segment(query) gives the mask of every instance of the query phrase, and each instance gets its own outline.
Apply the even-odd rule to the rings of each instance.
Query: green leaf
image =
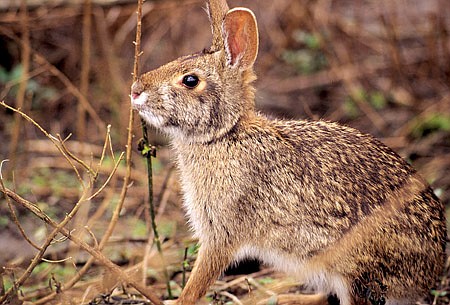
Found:
[[[132,228],[132,237],[135,238],[144,238],[148,235],[147,226],[145,222],[141,220],[133,220],[134,224]]]
[[[150,146],[146,145],[145,145],[142,150],[141,153],[143,156],[147,156],[150,152],[151,153],[152,150]]]
[[[296,41],[304,44],[310,49],[314,50],[319,49],[321,44],[321,40],[319,36],[315,34],[299,30],[293,33],[293,37]]]
[[[382,93],[378,91],[377,91],[370,93],[370,97],[369,100],[372,105],[375,109],[380,110],[386,107],[387,103],[386,99]]]
[[[9,217],[1,215],[0,216],[0,228],[2,228],[6,227],[9,223],[10,219],[9,221]]]
[[[415,138],[421,138],[431,133],[438,131],[450,131],[450,114],[440,113],[432,113],[420,120],[417,120],[413,125],[411,129],[411,135]]]
[[[307,49],[302,49],[298,50],[285,50],[281,55],[282,59],[288,64],[292,66],[301,74],[310,74],[317,71],[321,70],[327,64],[325,56],[320,52]]]
[[[187,256],[189,256],[187,257],[193,256],[197,254],[200,247],[200,244],[196,243],[195,244],[191,244],[188,248]]]
[[[349,97],[347,97],[344,102],[343,107],[343,109],[346,115],[351,118],[353,119],[358,117],[360,113],[359,110],[359,109],[354,101]]]
[[[23,72],[23,68],[21,64],[18,64],[12,69],[9,75],[9,81],[19,81],[22,76]]]
[[[274,282],[274,279],[270,277],[266,277],[258,279],[258,283],[259,283],[263,285],[270,284]]]
[[[8,81],[9,75],[8,71],[4,68],[5,67],[0,66],[0,83],[4,84]]]
[[[448,292],[446,291],[435,290],[431,290],[431,294],[434,296],[441,297],[447,296]]]

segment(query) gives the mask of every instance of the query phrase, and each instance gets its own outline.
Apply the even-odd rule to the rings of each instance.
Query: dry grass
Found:
[[[0,100],[5,102],[0,108],[0,160],[10,159],[0,167],[2,188],[10,197],[1,197],[0,208],[0,270],[0,301],[7,296],[12,304],[114,304],[119,296],[132,299],[138,290],[149,297],[166,295],[165,264],[174,294],[180,291],[183,280],[183,269],[189,271],[195,256],[195,241],[190,239],[181,207],[177,176],[170,162],[171,155],[164,138],[155,133],[150,134],[150,143],[159,147],[153,163],[156,217],[162,243],[163,259],[155,250],[148,204],[146,165],[136,148],[141,133],[140,124],[129,112],[129,93],[135,61],[136,3],[107,4],[87,0],[77,5],[43,5],[27,9],[25,5],[0,11]],[[322,118],[339,121],[375,135],[410,161],[431,184],[446,205],[450,205],[450,29],[450,7],[445,0],[347,1],[307,0],[252,1],[230,1],[230,6],[248,6],[257,14],[261,35],[261,48],[256,67],[259,76],[257,102],[259,108],[270,115],[294,118]],[[142,10],[141,71],[150,70],[181,55],[204,49],[210,43],[209,25],[200,0],[147,1]],[[250,275],[227,275],[212,288],[210,296],[218,303],[252,304],[275,293],[301,289],[295,283],[268,269],[249,271]],[[450,283],[448,269],[437,289],[423,304],[449,304]],[[22,116],[6,105],[21,109]]]

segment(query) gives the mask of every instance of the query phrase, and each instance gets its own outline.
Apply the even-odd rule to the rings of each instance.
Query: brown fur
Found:
[[[255,79],[252,67],[257,51],[256,22],[252,13],[245,9],[234,9],[225,14],[211,12],[214,43],[210,51],[183,57],[160,68],[142,75],[132,88],[133,105],[147,122],[169,135],[176,155],[185,197],[185,207],[191,225],[201,244],[199,254],[190,278],[177,303],[181,305],[194,304],[230,263],[249,255],[295,275],[322,294],[336,294],[342,305],[359,304],[407,304],[424,295],[434,284],[443,267],[446,231],[443,207],[430,188],[406,162],[390,149],[372,137],[336,123],[321,121],[291,121],[271,120],[254,110],[254,89],[251,84]],[[190,88],[183,84],[183,77],[194,74],[200,80],[197,86]],[[227,8],[225,1],[211,3],[210,8]],[[216,23],[224,19],[222,26]]]

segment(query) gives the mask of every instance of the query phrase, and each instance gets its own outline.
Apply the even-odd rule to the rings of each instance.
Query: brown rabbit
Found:
[[[176,304],[183,305],[195,304],[230,263],[246,257],[253,257],[296,276],[303,283],[315,289],[316,296],[299,295],[295,304],[326,304],[328,295],[337,296],[341,305],[360,304],[410,304],[426,294],[442,271],[445,259],[446,225],[443,206],[430,188],[411,166],[390,149],[372,137],[351,128],[324,121],[294,121],[272,120],[255,111],[253,82],[256,78],[253,69],[258,49],[258,35],[255,17],[250,10],[243,8],[228,9],[226,2],[210,0],[209,11],[213,34],[213,44],[209,50],[180,58],[155,70],[144,74],[133,84],[131,92],[133,106],[148,123],[170,136],[173,149],[176,155],[184,194],[184,203],[190,223],[201,244],[198,257],[188,282]],[[284,303],[281,295],[278,302]]]

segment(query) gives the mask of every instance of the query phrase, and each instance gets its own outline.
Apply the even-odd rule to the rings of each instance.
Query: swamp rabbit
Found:
[[[146,122],[169,136],[177,160],[184,196],[184,205],[192,228],[201,245],[195,265],[185,288],[175,305],[194,305],[230,263],[248,257],[252,257],[296,276],[300,282],[315,289],[316,295],[298,295],[294,304],[326,304],[328,295],[337,297],[342,305],[369,304],[409,304],[426,295],[442,271],[445,259],[446,226],[443,206],[428,185],[402,158],[371,136],[335,123],[322,121],[294,121],[272,120],[255,111],[253,82],[256,78],[253,69],[258,49],[258,32],[254,14],[246,8],[228,9],[227,2],[210,0],[208,10],[213,32],[213,42],[210,49],[181,58],[140,76],[131,89],[132,104]],[[278,304],[287,302],[280,295]]]

